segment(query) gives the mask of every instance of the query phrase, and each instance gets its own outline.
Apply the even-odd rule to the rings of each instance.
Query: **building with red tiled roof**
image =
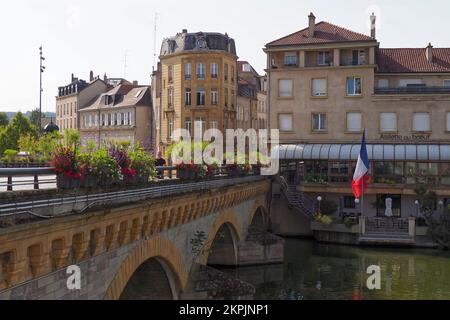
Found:
[[[450,162],[444,160],[450,158],[450,48],[434,48],[431,44],[420,48],[382,48],[376,37],[376,16],[371,16],[371,27],[367,35],[325,22],[316,23],[315,15],[309,14],[307,27],[279,39],[269,42],[263,50],[267,53],[269,129],[278,129],[281,144],[280,161],[280,171],[289,184],[297,184],[296,191],[306,194],[306,198],[316,199],[320,196],[336,203],[340,209],[335,214],[359,216],[363,208],[354,201],[351,185],[363,131],[366,135],[373,184],[365,198],[364,219],[384,216],[386,199],[392,199],[392,212],[395,217],[408,219],[416,206],[414,188],[418,185],[426,185],[429,190],[435,191],[442,197],[450,197]]]

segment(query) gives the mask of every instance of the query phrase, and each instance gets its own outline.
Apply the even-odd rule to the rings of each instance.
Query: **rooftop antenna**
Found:
[[[156,52],[157,48],[157,42],[156,38],[157,34],[157,28],[158,14],[156,11],[154,19],[154,45],[153,60],[153,64],[152,68],[154,72],[155,68],[157,54]]]

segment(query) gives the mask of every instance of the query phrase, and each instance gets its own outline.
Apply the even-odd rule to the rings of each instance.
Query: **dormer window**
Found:
[[[105,105],[109,105],[110,103],[110,97],[109,95],[105,95],[103,96],[104,102]]]

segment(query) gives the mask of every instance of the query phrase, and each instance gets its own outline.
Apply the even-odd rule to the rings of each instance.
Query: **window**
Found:
[[[132,113],[130,112],[128,112],[128,117],[130,127],[132,125],[133,125]]]
[[[204,106],[205,104],[206,93],[204,89],[201,89],[197,90],[197,105],[200,106]]]
[[[379,79],[378,82],[378,87],[381,88],[389,88],[389,80],[387,79]]]
[[[312,130],[315,131],[326,131],[327,129],[327,119],[326,114],[321,113],[319,114],[313,114],[312,117]]]
[[[328,51],[322,51],[318,52],[318,60],[317,64],[320,66],[330,65],[331,60],[330,57],[330,52]]]
[[[106,122],[105,118],[105,114],[102,114],[101,117],[101,126],[105,126]]]
[[[289,132],[293,131],[293,115],[291,114],[279,114],[279,130],[283,132]]]
[[[123,125],[125,125],[125,113],[121,113],[121,120],[120,124]]]
[[[211,92],[211,105],[215,105],[214,106],[218,105],[218,93],[217,89],[213,89]]]
[[[168,138],[171,142],[173,135],[173,120],[174,119],[170,118],[168,120]]]
[[[450,88],[450,79],[446,80],[443,80],[443,86],[447,88]]]
[[[213,79],[217,79],[218,77],[218,64],[216,63],[212,63],[211,66],[211,78]]]
[[[450,112],[448,112],[446,116],[446,124],[447,132],[450,132]]]
[[[228,89],[225,89],[225,107],[229,106],[228,105]]]
[[[140,90],[135,94],[135,98],[138,98],[142,92],[142,90]]]
[[[98,126],[99,122],[99,116],[97,115],[95,115],[94,121],[94,125],[97,126]]]
[[[366,64],[366,51],[364,50],[353,50],[352,53],[352,65],[362,65]]]
[[[298,62],[297,53],[293,52],[294,53],[285,53],[284,61],[284,65],[287,66],[297,66]]]
[[[279,80],[279,97],[292,97],[293,95],[293,80]]]
[[[234,67],[231,67],[231,82],[234,83],[235,79],[235,71]]]
[[[117,118],[116,114],[112,114],[112,121],[114,126],[118,125],[117,124]]]
[[[352,96],[358,95],[362,95],[362,79],[359,77],[351,77],[347,78],[347,95]]]
[[[203,134],[206,128],[206,123],[205,119],[200,117],[195,120],[195,130],[200,130],[200,132],[203,137]]]
[[[356,209],[356,204],[355,199],[356,201],[355,197],[351,196],[345,196],[344,199],[344,208],[347,209]]]
[[[124,115],[124,123],[125,125],[129,125],[129,119],[130,121],[129,116],[128,112],[127,111]]]
[[[88,122],[89,127],[92,127],[93,123],[92,115],[89,115],[89,124]]]
[[[173,67],[174,66],[170,65],[168,67],[168,79],[169,83],[172,83],[173,81]]]
[[[414,113],[413,120],[413,131],[418,132],[427,132],[431,131],[430,117],[430,113]]]
[[[117,115],[117,124],[119,125],[123,125],[122,119],[122,115],[123,114],[119,113]]]
[[[211,128],[214,129],[218,129],[218,124],[217,120],[212,120],[211,123]]]
[[[197,65],[197,78],[200,79],[205,79],[206,77],[206,68],[205,64],[201,63],[200,63],[198,64]]]
[[[357,112],[350,112],[348,113],[347,114],[347,131],[350,132],[361,132],[362,130],[362,117],[361,113]]]
[[[316,97],[321,96],[326,96],[327,94],[327,79],[313,79],[312,82],[312,95]]]
[[[224,80],[227,81],[228,81],[228,64],[225,64],[224,73]]]
[[[192,74],[192,69],[191,71],[192,66],[191,63],[186,63],[185,66],[185,79],[187,80],[191,80]]]
[[[380,131],[383,132],[396,132],[397,130],[397,114],[395,113],[381,113],[380,116]]]
[[[168,91],[168,105],[169,107],[173,107],[173,88],[169,88]]]
[[[191,120],[190,118],[186,118],[185,121],[185,128],[190,134],[191,132]]]
[[[186,88],[188,89],[185,89],[185,105],[187,106],[191,106],[192,104],[192,93],[190,88]]]

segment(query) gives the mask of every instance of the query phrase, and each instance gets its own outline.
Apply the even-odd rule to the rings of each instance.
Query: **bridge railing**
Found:
[[[44,188],[50,189],[52,188],[56,188],[56,175],[52,167],[45,167],[10,167],[6,168],[0,167],[0,191],[29,190],[38,190]],[[167,180],[176,179],[176,167],[172,166],[166,166],[162,167],[156,167],[157,175],[157,180]],[[224,176],[224,169],[220,168],[216,176]]]
[[[206,191],[235,185],[245,183],[261,181],[268,178],[263,176],[245,176],[247,177],[217,179],[170,184],[160,183],[154,183],[145,187],[115,191],[108,191],[100,193],[85,193],[77,195],[70,194],[66,196],[57,196],[50,198],[46,194],[44,198],[36,198],[26,201],[15,201],[9,200],[5,203],[0,204],[0,218],[25,214],[40,218],[52,218],[58,216],[77,214],[81,214],[94,207],[100,207],[121,205],[165,197],[174,196],[193,191]]]

